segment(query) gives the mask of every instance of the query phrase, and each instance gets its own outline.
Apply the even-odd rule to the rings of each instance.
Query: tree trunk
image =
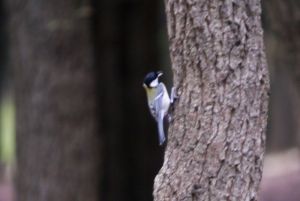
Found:
[[[15,184],[16,190],[16,201],[44,201],[48,200],[65,201],[81,200],[90,201],[98,201],[99,175],[99,148],[100,148],[97,124],[97,112],[96,87],[93,48],[91,38],[90,6],[87,0],[72,1],[64,0],[49,0],[45,1],[35,0],[24,1],[10,0],[6,2],[9,14],[10,47],[10,63],[14,71],[16,98],[17,114],[17,168]]]
[[[154,188],[154,200],[257,200],[262,174],[262,164],[265,147],[265,140],[269,86],[268,70],[264,52],[263,35],[260,18],[261,10],[259,0],[247,1],[228,0],[220,1],[215,0],[209,1],[200,0],[196,1],[182,1],[166,0],[166,8],[171,59],[174,76],[174,83],[180,96],[176,103],[172,122],[169,129],[168,142],[163,166],[155,179]]]

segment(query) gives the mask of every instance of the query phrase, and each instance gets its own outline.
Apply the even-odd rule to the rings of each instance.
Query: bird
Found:
[[[172,105],[174,101],[174,98],[178,98],[178,96],[174,95],[174,93],[175,87],[172,88],[171,95],[171,100],[170,98],[167,90],[164,84],[165,83],[160,82],[159,79],[163,74],[161,70],[157,72],[152,72],[148,73],[144,79],[143,83],[143,87],[145,88],[147,96],[149,109],[151,114],[157,122],[158,126],[159,140],[159,144],[160,146],[164,143],[165,139],[164,129],[163,125],[163,121],[164,117],[168,114],[168,110],[171,103]]]

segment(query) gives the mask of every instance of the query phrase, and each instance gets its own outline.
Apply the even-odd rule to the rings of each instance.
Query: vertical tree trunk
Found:
[[[7,74],[7,44],[8,46],[7,39],[7,29],[6,24],[7,18],[4,6],[4,2],[2,1],[0,1],[0,96],[1,98],[3,87],[3,82],[4,84],[5,77]]]
[[[5,23],[7,19],[6,20],[6,15],[3,3],[5,2],[1,1],[0,2],[0,101],[2,101],[3,97],[5,80],[6,81],[8,80],[7,75],[7,38],[6,23]],[[3,140],[2,142],[3,137],[3,133],[0,133],[0,150],[2,150],[4,150],[2,148]],[[1,161],[0,163],[0,178],[2,175],[3,171],[2,171],[4,163],[3,165]],[[2,121],[0,117],[0,129],[4,128],[3,127]],[[3,152],[1,151],[0,154],[1,159],[3,159]],[[1,103],[0,105],[0,114],[2,109],[3,109]]]
[[[92,49],[89,1],[85,0],[74,1],[62,0],[48,0],[44,1],[34,0],[24,1],[10,0],[6,2],[10,16],[9,25],[11,50],[10,55],[10,63],[14,70],[17,111],[17,168],[15,185],[16,189],[16,201],[43,201],[47,200],[66,201],[80,200],[91,201],[98,200],[99,145],[96,113],[97,107],[95,85],[96,87],[94,64],[94,57]]]
[[[261,10],[259,0],[247,1],[228,0],[220,1],[216,0],[208,1],[201,0],[195,1],[187,1],[165,0],[166,8],[171,57],[174,76],[174,84],[177,88],[180,97],[176,103],[172,122],[170,126],[164,164],[155,180],[154,189],[154,200],[257,200],[262,173],[262,163],[265,146],[265,136],[267,121],[267,112],[269,85],[267,65],[265,57],[260,16]]]

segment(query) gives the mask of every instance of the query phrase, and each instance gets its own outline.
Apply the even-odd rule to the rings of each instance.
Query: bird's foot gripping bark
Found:
[[[176,87],[172,87],[171,92],[171,94],[170,103],[173,104],[175,100],[179,98],[179,96],[175,94],[175,91]]]
[[[172,117],[169,113],[168,115],[168,122],[171,123],[172,119]]]
[[[171,92],[170,103],[173,104],[174,104],[174,101],[179,98],[179,96],[175,94],[175,91],[176,87],[172,87]],[[168,118],[169,124],[172,120],[172,117],[170,113],[168,114]]]

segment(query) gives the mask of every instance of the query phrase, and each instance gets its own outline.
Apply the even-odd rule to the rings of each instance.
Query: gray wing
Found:
[[[164,114],[163,114],[160,112],[158,116],[158,120],[157,121],[158,125],[159,139],[159,145],[162,145],[163,144],[165,140],[165,136],[164,131],[163,122]]]
[[[159,144],[162,145],[165,140],[164,130],[163,125],[163,121],[164,115],[161,111],[162,101],[163,101],[164,89],[162,85],[160,84],[159,86],[158,84],[156,98],[154,99],[155,111],[155,116],[154,116],[158,124],[159,140]]]

